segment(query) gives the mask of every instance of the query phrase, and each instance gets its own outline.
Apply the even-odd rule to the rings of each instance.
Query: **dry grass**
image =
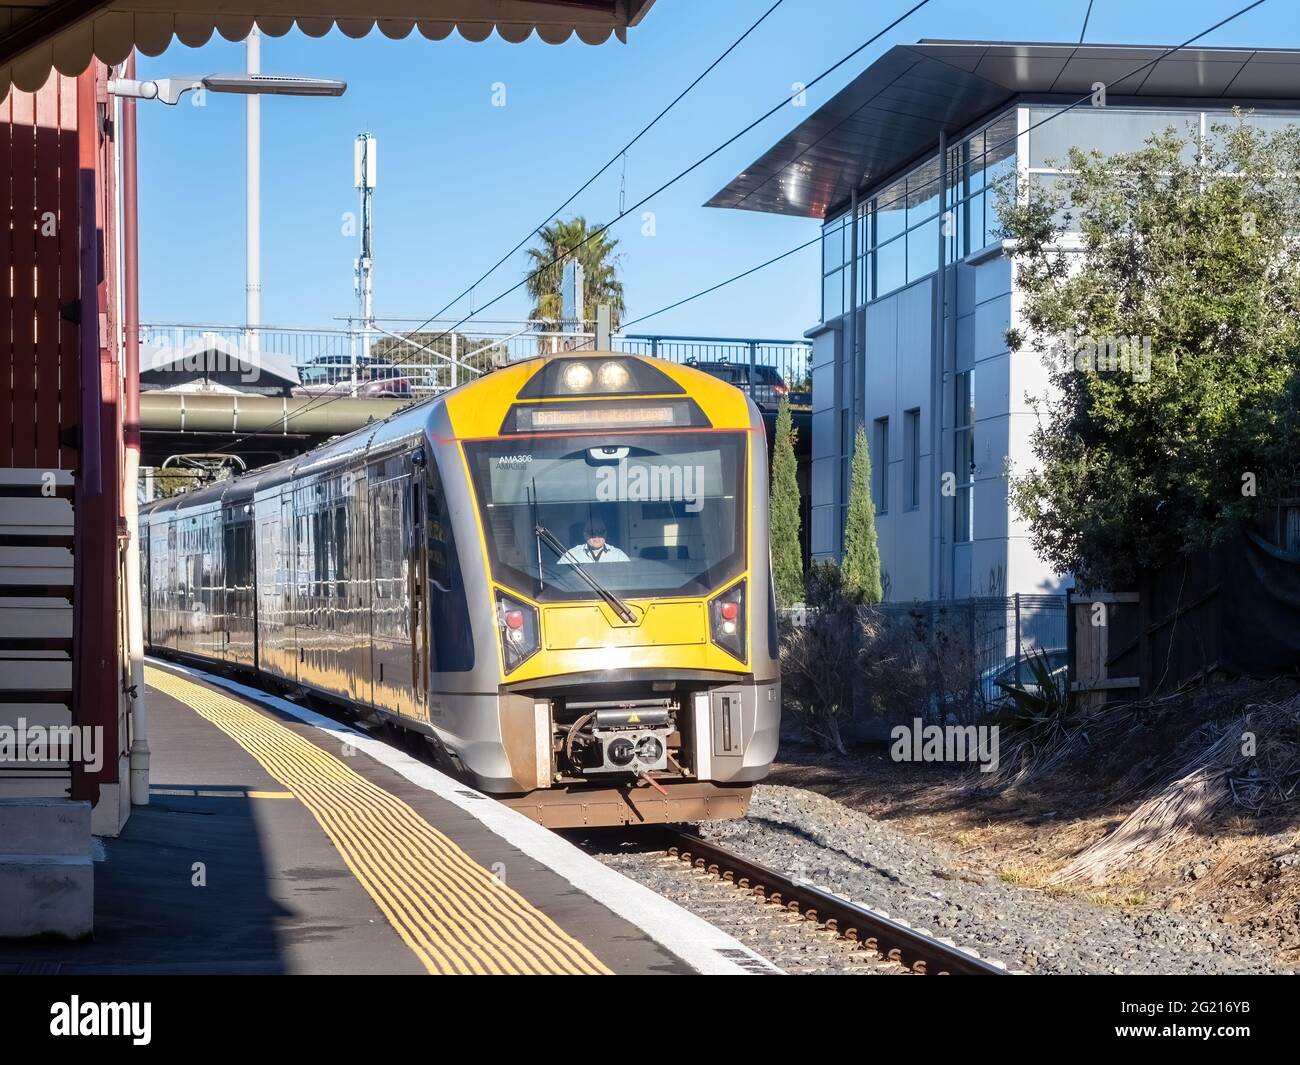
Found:
[[[1005,882],[1111,907],[1193,910],[1214,914],[1275,944],[1283,960],[1300,962],[1300,859],[1277,861],[1300,845],[1300,681],[1283,679],[1203,688],[1148,703],[1111,706],[1082,719],[1003,738],[1000,771],[982,775],[947,766],[894,764],[883,754],[798,760],[787,748],[776,781],[815,789],[899,828],[951,847],[969,878],[995,877]],[[1254,735],[1254,754],[1243,754],[1243,732]]]

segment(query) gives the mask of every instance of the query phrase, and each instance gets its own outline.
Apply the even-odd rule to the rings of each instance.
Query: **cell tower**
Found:
[[[355,289],[359,302],[359,313],[365,354],[369,354],[372,333],[374,329],[372,217],[374,191],[376,186],[377,160],[377,142],[373,134],[365,131],[356,137],[354,148],[354,185],[359,192],[360,208],[360,253],[355,262]]]

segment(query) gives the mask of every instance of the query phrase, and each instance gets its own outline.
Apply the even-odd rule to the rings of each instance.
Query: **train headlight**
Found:
[[[564,390],[573,393],[583,393],[589,390],[594,379],[594,375],[588,365],[584,362],[572,362],[564,369],[561,379]]]
[[[618,392],[626,389],[630,381],[630,374],[625,364],[621,362],[610,361],[601,364],[597,372],[597,379],[600,389],[605,391]]]
[[[538,651],[540,644],[538,618],[536,609],[503,593],[498,593],[497,604],[498,623],[501,631],[504,663],[507,672],[512,671]]]
[[[746,660],[746,615],[745,602],[746,582],[742,580],[718,595],[709,603],[711,636],[714,643],[742,662]]]

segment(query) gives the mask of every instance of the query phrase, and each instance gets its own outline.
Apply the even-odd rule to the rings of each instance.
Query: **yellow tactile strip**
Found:
[[[586,948],[515,891],[468,856],[456,843],[433,827],[404,801],[381,789],[334,756],[264,714],[231,697],[156,668],[147,667],[146,683],[186,704],[237,742],[311,812],[356,878],[428,971],[437,974],[610,974],[610,970]]]

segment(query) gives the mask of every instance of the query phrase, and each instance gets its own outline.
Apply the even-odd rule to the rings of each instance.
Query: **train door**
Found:
[[[411,609],[409,599],[409,519],[405,513],[409,505],[409,477],[401,470],[399,461],[391,458],[372,468],[373,474],[368,486],[371,604],[371,650],[372,706],[400,714],[410,713]]]
[[[355,702],[367,705],[371,702],[371,652],[370,587],[368,549],[368,511],[366,474],[365,469],[344,474],[343,501],[346,512],[347,579],[345,583],[346,599],[343,604],[345,616],[349,619],[347,652],[350,695]]]
[[[145,647],[152,647],[152,625],[151,594],[152,573],[151,568],[151,546],[150,527],[147,520],[142,522],[137,519],[137,540],[140,557],[140,571],[141,581],[140,600],[143,643]]]
[[[284,676],[289,679],[298,680],[301,654],[299,646],[298,612],[300,605],[297,583],[298,577],[297,540],[293,499],[292,481],[281,490],[280,501],[280,531],[284,560],[284,593],[282,604],[284,621],[282,662],[284,667]]]
[[[426,534],[424,518],[425,508],[425,472],[423,460],[424,451],[418,451],[418,461],[414,463],[408,490],[408,500],[404,510],[409,516],[410,521],[407,533],[409,558],[409,597],[411,644],[411,714],[421,721],[428,721],[429,639]]]

